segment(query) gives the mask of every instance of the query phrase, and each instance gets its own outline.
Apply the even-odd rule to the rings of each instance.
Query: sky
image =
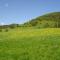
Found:
[[[0,24],[4,25],[2,24],[8,24],[17,23],[21,24],[32,19],[47,13],[54,12],[60,12],[60,0],[0,0]]]

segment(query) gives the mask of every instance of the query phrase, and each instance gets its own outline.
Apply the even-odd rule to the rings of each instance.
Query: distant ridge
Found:
[[[40,16],[36,18],[31,20],[31,21],[24,23],[24,26],[36,27],[41,28],[49,28],[60,27],[60,12],[51,12],[53,13],[48,13],[42,16]]]

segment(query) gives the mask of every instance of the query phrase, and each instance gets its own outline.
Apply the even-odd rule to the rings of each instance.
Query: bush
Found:
[[[10,23],[9,28],[13,29],[21,26],[18,24],[11,24]]]
[[[8,32],[8,29],[5,29],[5,32]]]
[[[0,32],[2,32],[2,29],[0,29]]]

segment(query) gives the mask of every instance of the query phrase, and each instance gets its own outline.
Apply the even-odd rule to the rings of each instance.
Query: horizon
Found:
[[[32,0],[34,1],[30,0],[29,1],[27,0],[0,0],[0,25],[10,24],[14,23],[21,24],[30,20],[39,16],[41,16],[48,13],[55,12],[60,12],[60,7],[59,9],[60,4],[60,0],[53,0],[55,1],[49,0],[51,1],[45,0],[47,1],[43,0],[42,1],[40,0],[34,0],[36,1]]]

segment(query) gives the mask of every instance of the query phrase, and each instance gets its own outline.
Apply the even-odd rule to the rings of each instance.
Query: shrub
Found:
[[[0,32],[2,32],[2,29],[0,29]]]
[[[8,29],[5,29],[5,32],[8,32]]]

